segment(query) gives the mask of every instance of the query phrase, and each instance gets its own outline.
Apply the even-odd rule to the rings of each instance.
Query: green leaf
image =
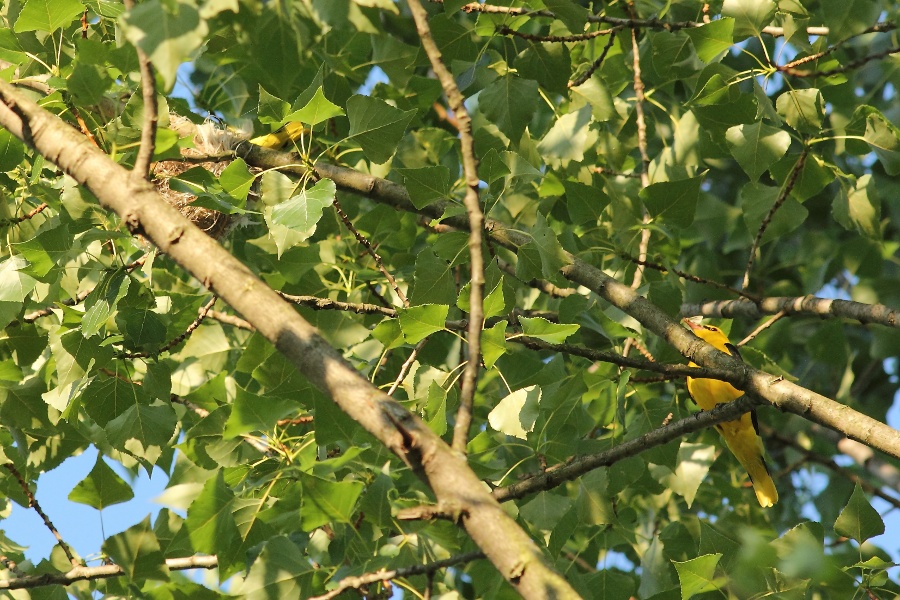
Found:
[[[524,79],[514,75],[506,75],[490,83],[479,95],[479,110],[511,140],[518,142],[536,109],[539,96],[537,81]]]
[[[434,252],[427,248],[418,254],[413,282],[414,286],[410,295],[410,301],[413,305],[436,304],[444,304],[449,305],[454,299],[456,295],[456,288],[451,267],[446,261],[436,256]]]
[[[131,407],[139,404],[146,405],[150,403],[150,398],[145,392],[143,387],[116,377],[98,378],[91,382],[84,394],[84,408],[97,425],[104,427],[111,421],[123,414]],[[87,343],[82,343],[90,352],[91,348]],[[73,335],[72,340],[78,340]]]
[[[661,484],[683,497],[689,509],[693,503],[700,485],[706,480],[710,468],[715,460],[717,451],[716,447],[708,444],[697,444],[682,442],[678,452],[678,465],[674,472],[665,467],[651,467],[651,472]]]
[[[313,588],[311,580],[316,571],[307,555],[284,535],[278,535],[267,541],[252,564],[245,579],[236,578],[234,589],[230,591],[249,600],[271,600],[277,598],[304,598],[312,596],[314,591],[321,591],[320,587]]]
[[[178,420],[170,405],[160,405],[150,406],[135,404],[127,409],[122,415],[108,422],[105,428],[108,441],[117,449],[127,452],[153,465],[161,454],[163,446],[172,438]]]
[[[529,46],[516,58],[514,64],[517,71],[526,79],[535,80],[548,91],[559,94],[566,94],[571,61],[567,47],[563,44],[545,42]]]
[[[417,110],[402,111],[379,99],[355,94],[347,102],[347,112],[350,123],[349,137],[357,141],[368,159],[374,163],[381,164],[387,162],[393,155],[410,122]]]
[[[219,176],[219,182],[223,190],[230,196],[239,202],[242,207],[255,180],[253,173],[251,173],[246,163],[240,158],[235,158],[222,172]]]
[[[145,351],[153,354],[159,351],[160,347],[166,342],[166,327],[161,316],[149,309],[122,308],[116,316],[116,323],[124,338],[123,342],[127,348]]]
[[[892,176],[900,175],[900,130],[889,121],[879,111],[872,109],[866,116],[865,140],[869,143],[887,173]]]
[[[577,332],[581,326],[574,324],[563,324],[553,323],[545,319],[538,317],[534,318],[520,317],[521,322],[524,335],[542,340],[551,343],[561,344],[570,336]]]
[[[322,179],[311,188],[301,190],[300,193],[273,207],[267,207],[264,211],[265,219],[270,228],[270,233],[278,248],[279,257],[289,248],[308,239],[315,233],[318,222],[321,218],[325,208],[333,204],[336,192],[336,187],[333,181],[328,179]]]
[[[570,161],[581,162],[584,158],[584,152],[591,146],[590,141],[593,137],[590,130],[592,119],[590,106],[584,106],[580,110],[567,113],[563,115],[557,120],[538,145],[538,150],[544,159],[557,159],[562,164],[566,164]]]
[[[587,9],[570,0],[542,0],[547,9],[553,12],[559,20],[563,22],[568,30],[573,33],[582,33],[590,13]]]
[[[640,196],[649,213],[655,218],[662,217],[666,222],[678,227],[685,228],[689,227],[694,221],[699,196],[702,176],[682,180],[654,183],[640,191]]]
[[[487,369],[491,369],[495,363],[501,356],[507,352],[506,339],[505,335],[508,322],[505,320],[501,320],[490,328],[482,331],[481,340],[482,358]]]
[[[98,283],[85,300],[85,306],[87,310],[82,321],[82,332],[85,338],[89,338],[100,332],[113,312],[117,310],[119,301],[125,298],[130,287],[131,279],[123,269],[110,272],[105,272]]]
[[[407,343],[415,344],[431,334],[444,329],[449,311],[449,305],[440,305],[430,304],[410,308],[398,309],[400,326],[404,337]]]
[[[687,600],[698,594],[719,590],[727,581],[723,578],[715,578],[715,571],[723,554],[709,554],[681,562],[673,560],[681,586],[681,594],[682,600]]]
[[[566,206],[573,224],[595,223],[600,219],[603,212],[610,203],[610,199],[599,187],[587,185],[576,181],[566,180],[561,183],[565,190]]]
[[[25,159],[25,147],[23,142],[6,129],[0,129],[0,172],[8,172],[13,170]]]
[[[638,596],[642,598],[648,598],[662,592],[672,589],[675,585],[671,577],[670,570],[671,566],[664,552],[664,544],[658,537],[654,537],[646,551],[642,554],[640,564],[641,572]]]
[[[707,64],[721,60],[724,55],[733,45],[733,35],[735,20],[729,17],[724,17],[705,24],[700,27],[684,29],[684,32],[690,37],[697,55],[703,62]]]
[[[261,85],[259,87],[259,98],[257,108],[257,116],[261,123],[268,125],[277,125],[279,127],[289,120],[286,116],[290,109],[290,104],[280,98],[271,94]]]
[[[860,486],[858,481],[850,498],[838,517],[834,525],[835,533],[855,540],[860,544],[869,539],[885,532],[885,525],[880,515],[870,504]]]
[[[14,245],[28,261],[30,265],[22,271],[46,283],[56,280],[59,273],[55,267],[63,262],[72,246],[73,241],[67,224],[58,225],[57,221],[57,225],[46,229],[42,228],[38,235],[24,242],[19,243]]]
[[[479,162],[478,171],[479,178],[489,184],[510,174],[510,170],[505,163],[496,149],[491,148]]]
[[[738,125],[727,130],[726,137],[731,153],[751,179],[755,181],[771,166],[785,154],[790,144],[791,138],[787,132],[760,122],[747,125]]]
[[[277,421],[297,411],[298,407],[296,400],[264,397],[248,392],[238,387],[230,415],[226,423],[223,435],[224,439],[231,439],[246,433],[257,431],[265,432],[274,427]]]
[[[773,0],[725,0],[722,6],[722,15],[734,18],[734,37],[740,39],[751,36],[757,36],[761,34],[764,27],[770,24],[775,15],[777,6]]]
[[[0,302],[22,303],[28,296],[37,284],[37,280],[21,271],[29,267],[27,262],[22,256],[12,256],[0,263]]]
[[[300,479],[303,489],[303,506],[301,510],[301,527],[306,531],[311,531],[316,528],[329,523],[351,523],[357,501],[364,488],[364,483],[357,481],[334,482],[300,472]]]
[[[855,230],[873,239],[881,239],[881,203],[874,180],[869,173],[859,178],[850,189],[842,185],[833,201],[832,208],[835,220],[848,230]]]
[[[688,106],[711,106],[725,102],[730,99],[730,87],[725,78],[720,74],[716,73],[709,77],[703,85],[698,87],[694,94],[688,101]]]
[[[142,581],[148,579],[162,581],[169,581],[169,571],[165,564],[165,559],[156,536],[150,525],[150,517],[148,516],[139,523],[129,528],[123,532],[110,537],[103,543],[103,551],[111,557],[117,566],[122,568],[126,577],[132,581]]]
[[[423,208],[436,201],[449,198],[450,192],[450,170],[445,166],[430,166],[416,169],[406,169],[398,168],[393,170],[403,177],[403,184],[407,189],[412,203],[418,209]]]
[[[825,111],[825,104],[821,92],[817,89],[803,89],[801,90],[790,90],[780,95],[776,102],[776,109],[779,115],[783,117],[788,124],[800,133],[816,134],[821,130]]]
[[[821,4],[821,12],[829,29],[829,39],[834,41],[848,38],[864,31],[878,20],[881,9],[879,4],[871,0],[823,0]]]
[[[311,127],[328,120],[345,114],[341,108],[328,100],[325,96],[322,88],[320,85],[315,91],[311,99],[301,108],[293,112],[284,119],[287,121],[299,121]]]
[[[87,105],[98,103],[105,93],[114,82],[108,75],[105,69],[97,65],[90,65],[78,62],[67,80],[67,88],[75,97],[80,104]]]
[[[14,27],[14,32],[19,33],[37,31],[52,33],[60,28],[68,25],[83,13],[85,7],[77,0],[28,0],[22,8]]]
[[[203,43],[208,31],[207,23],[202,19],[198,8],[192,4],[175,0],[148,0],[137,5],[127,13],[123,21],[125,28],[125,37],[146,53],[165,82],[166,90],[171,90],[175,83],[176,73],[182,63],[188,61]]]
[[[756,234],[780,195],[780,190],[774,187],[766,186],[760,183],[747,183],[740,193],[740,204],[746,226],[752,237]],[[761,241],[765,243],[779,238],[796,229],[805,221],[810,212],[792,197],[788,196],[770,219],[766,230]]]
[[[194,550],[201,553],[214,554],[231,545],[238,543],[239,533],[232,513],[234,504],[234,493],[225,483],[223,471],[219,471],[216,476],[207,480],[201,492],[189,506],[184,524]]]
[[[103,459],[102,455],[98,454],[94,467],[88,475],[74,487],[67,497],[70,501],[88,505],[100,511],[106,507],[131,500],[134,496],[131,486],[110,468]]]
[[[528,432],[532,432],[539,413],[539,406],[541,398],[541,389],[536,386],[530,386],[513,392],[502,399],[491,411],[488,416],[488,421],[492,428],[507,435],[525,440]]]
[[[539,213],[536,222],[531,230],[531,240],[519,249],[518,254],[519,259],[516,270],[516,275],[526,280],[536,278],[557,278],[560,268],[572,262],[560,244],[555,233],[549,226],[544,216]]]

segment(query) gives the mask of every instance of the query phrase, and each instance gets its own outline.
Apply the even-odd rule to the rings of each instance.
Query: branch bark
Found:
[[[0,123],[94,194],[105,208],[115,211],[132,233],[141,233],[255,326],[306,378],[333,399],[339,407],[400,458],[430,486],[438,501],[457,503],[467,511],[460,524],[511,585],[523,596],[531,598],[575,598],[579,596],[559,574],[554,571],[535,543],[496,502],[459,453],[453,451],[416,416],[372,385],[320,336],[317,330],[251,271],[159,197],[152,184],[134,178],[76,131],[17,92],[12,85],[0,80]]]
[[[122,576],[126,573],[122,567],[113,564],[94,567],[78,566],[65,573],[26,576],[5,580],[0,580],[0,589],[26,589],[57,585],[67,586],[79,581],[105,579]],[[166,559],[165,564],[170,571],[177,570],[185,570],[198,568],[209,569],[217,568],[218,564],[216,556],[194,556],[190,557]]]
[[[680,313],[682,317],[701,316],[720,318],[730,318],[739,317],[747,319],[758,319],[765,315],[771,315],[783,312],[787,315],[813,316],[823,318],[847,318],[866,324],[873,323],[894,328],[900,328],[900,311],[881,304],[867,304],[846,300],[822,298],[810,295],[799,297],[770,297],[753,301],[741,299],[737,300],[713,301],[704,303],[683,305]]]
[[[427,20],[427,14],[419,0],[407,0],[423,47],[455,115],[459,134],[466,190],[464,201],[468,217],[470,266],[469,326],[467,331],[468,357],[463,374],[460,398],[460,406],[457,413],[452,444],[454,450],[464,453],[468,442],[468,434],[471,423],[479,367],[481,360],[481,334],[484,319],[483,300],[484,274],[484,263],[482,251],[482,233],[484,218],[479,199],[479,180],[471,118],[464,104],[465,98],[460,91],[453,76],[444,63],[439,49],[432,36]]]
[[[574,283],[584,286],[637,320],[646,328],[664,339],[684,356],[717,374],[710,377],[727,381],[739,389],[758,395],[781,410],[794,413],[834,430],[896,458],[900,458],[900,432],[876,420],[824,396],[751,367],[717,350],[690,333],[665,313],[635,291],[575,256],[567,254],[571,263],[561,269],[562,275]],[[418,213],[435,218],[441,218],[448,203],[437,202],[419,210],[412,204],[403,186],[344,167],[319,163],[314,168],[319,176],[331,178],[339,188],[406,211]],[[250,163],[263,168],[278,168],[283,165],[289,172],[294,159],[290,155],[251,147],[240,154]],[[528,237],[496,221],[487,220],[486,227],[493,241],[514,251],[528,242]],[[443,223],[461,229],[468,227],[466,218],[445,217]],[[882,317],[892,324],[896,322],[896,311]],[[728,301],[743,306],[746,300]],[[790,309],[780,306],[772,314],[784,308],[789,315]]]

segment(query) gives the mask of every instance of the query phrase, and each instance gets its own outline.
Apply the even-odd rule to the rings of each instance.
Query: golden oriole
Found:
[[[716,426],[731,451],[749,474],[759,504],[763,507],[771,507],[778,499],[778,494],[765,462],[763,444],[760,436],[757,415],[755,410],[741,416],[738,420],[722,422]],[[743,392],[735,388],[727,382],[711,379],[687,377],[687,388],[690,395],[697,405],[704,410],[711,410],[718,404],[730,402],[742,396]],[[741,359],[738,348],[732,344],[722,330],[714,326],[697,324],[685,319],[684,322],[696,336],[723,352]],[[688,366],[698,367],[693,361]]]
[[[293,142],[301,138],[308,131],[301,122],[289,122],[274,132],[251,139],[250,143],[263,147],[273,149],[277,149],[281,148],[290,142]]]

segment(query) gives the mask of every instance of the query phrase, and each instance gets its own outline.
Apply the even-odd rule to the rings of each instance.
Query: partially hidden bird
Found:
[[[300,122],[289,122],[274,132],[251,139],[251,143],[265,148],[274,149],[280,149],[290,142],[293,142],[301,138],[309,130]]]
[[[771,507],[778,501],[778,494],[764,458],[764,449],[760,435],[756,410],[742,415],[739,419],[720,423],[716,427],[731,451],[749,474],[759,504],[763,507]],[[711,410],[719,404],[733,401],[745,394],[727,382],[713,379],[687,377],[687,390],[694,401],[702,410]],[[695,335],[719,350],[742,360],[737,347],[731,343],[723,331],[716,326],[699,324],[686,319],[683,321]],[[696,363],[690,362],[689,367],[699,367]]]

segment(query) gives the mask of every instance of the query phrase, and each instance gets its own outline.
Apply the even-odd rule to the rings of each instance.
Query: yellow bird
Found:
[[[301,122],[289,122],[274,132],[251,139],[250,143],[263,147],[273,149],[279,149],[290,142],[294,142],[302,137],[308,131]]]
[[[759,504],[763,507],[772,507],[778,499],[778,494],[765,462],[763,444],[760,436],[756,410],[741,415],[739,420],[722,422],[716,426],[731,451],[749,474]],[[711,379],[687,377],[687,389],[696,404],[703,410],[711,410],[719,404],[730,402],[742,396],[743,392],[737,389],[727,382]],[[722,330],[714,326],[696,324],[686,319],[682,321],[699,337],[720,351],[741,359],[738,348],[732,344]],[[688,366],[698,367],[693,361]]]

